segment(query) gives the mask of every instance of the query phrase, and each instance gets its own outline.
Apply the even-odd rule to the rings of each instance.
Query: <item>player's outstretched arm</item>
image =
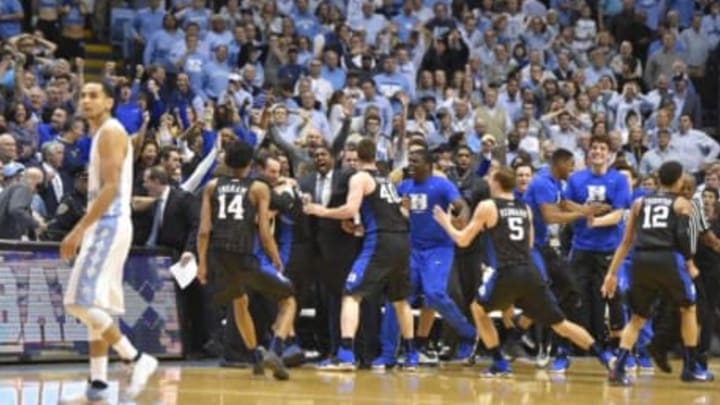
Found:
[[[66,260],[75,256],[85,231],[102,217],[108,210],[119,191],[121,173],[123,162],[128,151],[128,137],[118,128],[103,128],[95,141],[98,145],[97,149],[99,154],[101,186],[98,195],[88,208],[85,214],[61,243],[61,257]]]
[[[271,190],[267,184],[261,181],[255,181],[250,188],[250,197],[257,208],[258,226],[258,232],[261,244],[263,248],[275,267],[280,272],[284,271],[278,248],[270,226],[271,216],[270,208]]]
[[[203,192],[199,226],[198,230],[197,239],[198,265],[198,272],[197,276],[198,280],[201,284],[205,284],[207,280],[207,253],[212,227],[212,197],[217,186],[217,180],[213,179],[207,184]]]
[[[686,268],[692,278],[698,277],[699,272],[692,259],[693,253],[692,254],[691,238],[695,236],[690,234],[690,217],[693,213],[693,207],[689,200],[679,196],[675,201],[673,207],[677,217],[675,233],[675,239],[680,252],[686,260]]]
[[[643,199],[639,198],[631,205],[631,212],[628,219],[622,241],[619,246],[614,255],[604,281],[601,292],[606,298],[613,298],[617,285],[617,273],[623,261],[626,257],[632,245],[635,233],[636,222]]]
[[[496,214],[494,207],[494,202],[490,201],[483,201],[478,205],[470,222],[461,231],[453,226],[451,216],[441,207],[435,206],[433,210],[434,218],[438,223],[448,234],[455,242],[459,247],[467,247],[474,239],[485,227],[486,225],[494,220],[492,217]]]
[[[307,204],[304,208],[304,212],[309,215],[313,215],[326,218],[342,220],[354,218],[359,212],[364,196],[370,189],[372,179],[368,173],[360,171],[356,173],[350,178],[348,194],[347,193],[346,203],[341,206],[333,208],[327,208],[317,204]]]

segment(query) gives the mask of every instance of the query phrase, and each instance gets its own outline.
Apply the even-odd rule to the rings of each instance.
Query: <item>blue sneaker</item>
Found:
[[[293,344],[286,347],[283,351],[282,355],[282,359],[284,363],[287,367],[297,367],[303,364],[305,360],[305,354],[298,344]]]
[[[419,353],[415,350],[405,353],[405,359],[403,365],[403,371],[417,371],[419,367]]]
[[[681,376],[681,380],[685,382],[709,382],[714,381],[714,375],[710,372],[704,369],[698,364],[696,364],[693,370],[689,370],[684,367]]]
[[[654,367],[652,361],[648,352],[643,348],[638,348],[636,356],[636,361],[639,373],[654,373]]]
[[[481,373],[481,377],[486,378],[507,378],[513,375],[510,367],[510,363],[505,359],[497,361],[493,361],[490,367],[486,369]]]
[[[85,396],[88,401],[92,403],[97,402],[103,402],[108,400],[109,396],[109,391],[107,383],[97,380],[89,381],[85,392]]]
[[[380,355],[380,356],[373,360],[371,364],[371,369],[375,371],[383,371],[391,369],[397,365],[397,360],[395,356],[384,355]]]
[[[554,373],[565,373],[569,367],[571,363],[567,353],[563,352],[559,352],[553,360],[550,365],[549,372]]]
[[[458,345],[455,354],[453,358],[453,362],[464,363],[469,363],[473,356],[475,352],[475,342],[465,341],[461,341]]]
[[[324,363],[318,368],[328,371],[354,371],[357,369],[357,365],[355,359],[354,353],[350,350],[339,348],[335,360]]]
[[[635,356],[631,353],[627,358],[625,366],[625,372],[628,373],[632,373],[637,371],[637,366]]]
[[[610,385],[617,386],[632,386],[632,380],[628,377],[626,373],[622,372],[618,373],[614,371],[610,371],[608,379]]]

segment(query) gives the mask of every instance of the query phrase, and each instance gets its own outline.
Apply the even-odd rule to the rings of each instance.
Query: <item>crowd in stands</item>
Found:
[[[704,188],[715,190],[720,186],[720,145],[712,135],[720,96],[720,1],[700,0],[462,0],[139,0],[99,6],[100,0],[39,0],[29,12],[18,0],[4,0],[0,6],[0,170],[0,239],[60,240],[82,214],[86,203],[87,175],[85,169],[92,140],[76,103],[86,76],[86,27],[90,27],[96,39],[108,39],[115,7],[132,10],[133,18],[123,21],[122,57],[106,63],[100,79],[116,88],[114,114],[133,139],[135,158],[135,246],[167,246],[181,255],[193,252],[199,190],[220,168],[217,162],[225,142],[236,137],[254,145],[260,155],[271,152],[280,163],[280,175],[298,179],[355,164],[354,145],[365,136],[377,141],[377,160],[395,180],[403,179],[409,149],[425,146],[435,153],[437,172],[446,174],[464,191],[496,165],[531,168],[524,183],[545,166],[558,147],[574,153],[576,169],[584,168],[591,135],[608,135],[612,141],[610,162],[628,165],[638,173],[638,186],[652,187],[654,173],[664,161],[679,160]],[[720,212],[708,203],[705,208],[711,223],[720,222]],[[170,195],[178,195],[178,203],[172,217],[165,215]],[[191,345],[200,352],[209,337],[206,333]],[[101,19],[92,14],[99,7],[107,15]],[[315,153],[324,145],[332,156]]]

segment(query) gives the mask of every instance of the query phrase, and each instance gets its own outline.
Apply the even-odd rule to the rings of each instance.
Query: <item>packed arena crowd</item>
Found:
[[[685,342],[683,379],[707,381],[707,360],[717,348],[720,277],[720,144],[716,141],[720,92],[720,2],[704,0],[541,1],[343,0],[192,0],[113,2],[104,19],[92,13],[105,6],[85,0],[41,0],[29,11],[17,0],[5,0],[0,7],[0,153],[2,180],[0,199],[0,239],[62,242],[86,213],[93,139],[81,101],[86,83],[86,27],[100,42],[121,31],[118,60],[105,62],[99,82],[112,93],[112,115],[129,135],[133,151],[132,212],[134,246],[171,249],[177,261],[199,260],[198,280],[179,292],[187,357],[221,357],[223,365],[240,367],[257,361],[254,345],[266,346],[284,360],[275,377],[287,378],[285,368],[317,360],[320,367],[342,369],[432,366],[440,361],[472,363],[478,354],[494,358],[489,375],[508,374],[507,359],[535,356],[538,366],[562,373],[570,367],[570,356],[590,353],[611,369],[610,353],[629,370],[669,369],[668,356]],[[662,284],[674,292],[646,298],[628,294],[630,276],[620,271],[616,293],[614,275],[623,264],[624,231],[632,216],[658,227],[674,217],[673,205],[649,206],[657,190],[675,190],[678,163],[683,174],[681,195],[689,201],[686,259],[694,259],[680,285]],[[526,275],[521,251],[514,266],[512,245],[484,243],[500,235],[532,242],[533,276]],[[402,206],[402,219],[369,221],[368,210],[384,212],[378,201]],[[272,244],[259,220],[252,231],[237,225],[248,209],[271,222]],[[498,269],[529,279],[525,296],[497,279]],[[229,179],[248,176],[269,186],[269,197],[251,182],[241,194]],[[249,281],[234,278],[231,266],[264,269]],[[255,255],[213,254],[219,239],[231,251],[247,246]],[[107,24],[119,6],[133,15],[118,27]],[[697,317],[697,342],[688,345],[686,324]],[[639,341],[626,347],[624,328]],[[409,248],[386,234],[403,234]],[[420,311],[415,328],[410,306]],[[372,196],[374,209],[359,202]],[[641,324],[630,312],[653,322]],[[498,202],[500,193],[516,203]],[[496,221],[475,221],[485,214]],[[258,342],[247,338],[253,328]]]

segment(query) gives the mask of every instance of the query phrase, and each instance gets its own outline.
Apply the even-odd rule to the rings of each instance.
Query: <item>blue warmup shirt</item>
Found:
[[[454,242],[441,226],[434,220],[432,210],[436,205],[447,209],[451,203],[462,198],[456,186],[447,179],[436,176],[432,176],[422,183],[418,183],[412,179],[404,180],[398,187],[398,194],[409,198],[410,202],[409,219],[411,248],[426,249],[441,246],[454,246]]]
[[[630,190],[626,177],[612,168],[602,175],[595,175],[588,168],[575,173],[569,177],[565,198],[578,204],[595,203],[605,203],[610,205],[613,210],[627,210],[630,205]],[[572,250],[607,252],[616,250],[621,240],[618,229],[622,227],[622,223],[614,226],[595,228],[588,228],[586,219],[580,219],[573,224]]]
[[[546,168],[539,171],[533,178],[529,184],[523,197],[524,202],[530,207],[533,216],[534,242],[534,247],[544,247],[548,242],[548,226],[543,219],[540,207],[545,204],[557,204],[560,200],[562,196],[562,186],[560,180],[556,179],[551,175],[550,170]]]

